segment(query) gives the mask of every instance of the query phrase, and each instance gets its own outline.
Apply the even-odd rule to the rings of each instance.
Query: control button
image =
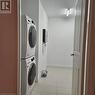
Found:
[[[30,22],[30,20],[27,21]]]
[[[34,57],[30,60],[33,61],[34,61]]]

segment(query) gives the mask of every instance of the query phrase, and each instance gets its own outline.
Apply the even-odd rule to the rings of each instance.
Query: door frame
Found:
[[[16,3],[17,1],[17,23],[18,25],[17,26],[18,30],[17,28],[18,32],[17,30],[18,38],[18,48],[17,46],[18,50],[18,57],[17,61],[18,59],[17,63],[18,61],[17,66],[17,91],[16,95],[21,95],[21,56],[20,43],[21,38],[20,37],[21,33],[19,32],[21,31],[20,26],[20,18],[21,20],[20,15],[20,9],[21,11],[20,6],[21,6],[20,3],[21,5],[21,0],[17,0]]]
[[[94,59],[95,55],[95,27],[94,29],[95,25],[95,10],[94,12],[95,6],[95,0],[88,0],[89,3],[88,6],[89,4],[88,9],[89,11],[88,16],[89,20],[88,18],[88,26],[87,30],[88,32],[87,47],[86,63],[86,70],[85,74],[86,75],[85,78],[86,76],[85,80],[86,78],[85,82],[85,86],[84,84],[85,88],[85,90],[84,88],[85,92],[84,95],[95,95],[95,57]]]
[[[94,60],[95,52],[94,48],[95,46],[94,42],[95,38],[95,33],[94,29],[95,30],[94,26],[95,20],[94,16],[95,12],[94,13],[95,6],[94,8],[95,4],[95,1],[93,0],[82,0],[85,1],[85,11],[84,26],[84,32],[83,43],[83,47],[82,62],[83,64],[82,65],[81,84],[81,95],[94,95],[95,93],[94,89],[93,89],[95,86],[95,85],[93,85],[95,77],[94,73],[95,71],[94,69],[95,65],[95,58]],[[18,33],[17,31],[18,35],[18,59],[17,68],[18,66],[17,71],[17,93],[15,94],[20,95],[21,95],[21,67],[20,62],[21,64],[20,55],[20,8],[21,0],[17,0],[17,11],[18,15],[17,13],[18,23]],[[91,2],[90,5],[91,5],[90,8],[90,15],[89,22],[87,22],[88,15],[88,11],[89,1]],[[86,53],[86,47],[87,49],[87,55],[86,55],[85,51]],[[86,79],[85,76],[85,71],[87,72],[86,75]],[[87,36],[87,29],[88,31],[88,37]],[[86,45],[86,44],[88,44],[87,48]],[[92,78],[93,80],[93,81],[91,80]],[[87,56],[87,61],[86,59]],[[93,26],[92,24],[93,22]],[[89,26],[89,30],[88,28]],[[88,39],[87,41],[87,37]],[[86,71],[85,69],[86,67]],[[89,56],[90,55],[92,56]]]
[[[87,70],[86,72],[87,68],[86,70],[87,64],[87,59],[86,61],[87,57],[87,51],[88,45],[87,47],[88,43],[88,34],[89,36],[88,32],[88,28],[89,24],[88,25],[89,21],[89,6],[90,0],[82,0],[82,11],[81,24],[81,29],[82,27],[81,31],[83,32],[83,40],[82,38],[83,41],[82,46],[83,44],[82,49],[82,56],[81,54],[82,60],[81,73],[81,78],[80,82],[81,80],[80,84],[81,82],[80,86],[81,90],[80,88],[80,95],[87,95],[85,94],[86,92],[86,88],[85,90],[86,84],[86,74]],[[91,95],[90,93],[89,95]]]
[[[89,5],[89,0],[82,0],[84,3],[83,7],[84,5],[84,13],[83,11],[84,15],[84,18],[81,20],[84,20],[83,24],[84,22],[84,26],[82,26],[83,28],[83,33],[84,31],[83,36],[83,44],[82,57],[82,65],[81,78],[81,90],[80,94],[83,95],[85,95],[85,83],[86,85],[85,81],[86,77],[85,79],[86,73],[85,75],[86,69],[86,63],[87,49],[87,44],[88,32],[87,34],[88,26],[88,21],[89,7],[88,9]]]

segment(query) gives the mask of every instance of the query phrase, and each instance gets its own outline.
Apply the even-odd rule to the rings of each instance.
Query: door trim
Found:
[[[84,3],[83,7],[84,5],[84,13],[83,11],[84,15],[84,19],[83,17],[84,22],[84,26],[83,33],[84,31],[83,36],[83,44],[82,57],[82,68],[81,81],[81,93],[79,94],[84,95],[85,91],[85,77],[86,63],[86,52],[87,38],[87,29],[88,23],[87,25],[88,15],[88,8],[89,4],[88,6],[89,0],[83,0],[83,5]]]
[[[87,53],[86,68],[86,78],[85,91],[85,95],[95,95],[95,57],[94,59],[95,55],[95,27],[94,29],[95,25],[95,10],[94,12],[95,6],[95,0],[90,0],[89,3],[90,1],[89,15],[90,13],[89,17],[88,28],[88,38],[87,45],[88,43],[87,49]]]
[[[18,59],[17,68],[17,91],[16,95],[21,95],[21,68],[20,70],[21,66],[20,61],[21,63],[20,56],[20,4],[21,0],[17,0],[17,25],[18,23],[17,28],[18,32],[17,30],[18,38],[18,44],[17,42],[18,46],[17,49],[18,47],[18,58],[17,61]]]

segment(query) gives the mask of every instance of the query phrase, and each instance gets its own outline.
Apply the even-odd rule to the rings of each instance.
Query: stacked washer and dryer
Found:
[[[36,27],[34,22],[31,18],[26,15],[23,15],[21,18],[21,95],[31,95],[32,89],[35,83],[36,75],[36,67],[35,56],[36,40],[36,34],[37,32]]]

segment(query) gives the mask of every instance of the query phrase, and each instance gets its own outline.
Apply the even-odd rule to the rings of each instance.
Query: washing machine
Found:
[[[31,57],[25,60],[22,60],[22,64],[23,63],[21,67],[21,95],[31,95],[33,87],[34,87],[36,79],[36,67],[35,56]]]
[[[28,58],[35,55],[36,41],[37,30],[36,27],[35,23],[30,17],[26,15],[22,15],[21,18],[21,58],[24,59]]]

